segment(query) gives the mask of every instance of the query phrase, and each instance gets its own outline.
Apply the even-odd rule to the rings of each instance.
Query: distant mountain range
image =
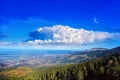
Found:
[[[38,67],[51,66],[55,66],[63,64],[68,64],[79,63],[84,62],[98,58],[106,56],[111,54],[120,53],[120,47],[117,47],[112,49],[100,48],[93,48],[88,50],[82,51],[77,51],[67,54],[60,55],[58,56],[52,56],[38,57],[32,58],[25,60],[21,60],[19,65],[18,63],[17,65],[14,63],[15,65],[11,66],[7,65],[10,63],[6,62],[8,63],[2,62],[0,62],[0,68],[7,68],[16,66],[23,66],[27,65],[25,66]]]
[[[57,59],[59,59],[59,62],[68,63],[74,63],[83,62],[97,58],[109,55],[111,54],[120,53],[120,47],[117,47],[112,49],[100,48],[93,48],[89,50],[81,51],[76,51],[72,53],[69,54],[71,55],[61,56]]]
[[[116,47],[112,49],[104,51],[103,53],[97,55],[97,57],[107,56],[108,55],[113,54],[120,53],[120,46],[118,47]]]

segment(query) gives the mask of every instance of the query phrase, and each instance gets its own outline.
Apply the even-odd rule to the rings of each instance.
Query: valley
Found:
[[[56,56],[48,56],[43,57],[41,60],[37,58],[35,58],[35,62],[32,59],[27,62],[28,61],[25,61],[21,62],[21,65],[15,65],[8,67],[3,67],[6,65],[1,63],[0,74],[0,80],[94,80],[92,79],[97,80],[119,80],[120,72],[120,47],[115,47],[117,48],[109,49],[100,49],[98,48],[89,50],[81,51],[77,51],[67,54]],[[35,64],[39,64],[37,65],[33,65]],[[38,59],[38,62],[36,62],[37,60]],[[30,64],[33,63],[34,63],[34,64]]]

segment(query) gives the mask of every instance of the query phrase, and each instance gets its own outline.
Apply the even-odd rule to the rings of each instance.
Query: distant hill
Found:
[[[61,63],[61,64],[65,63],[63,64],[70,63],[77,63],[84,62],[95,59],[101,57],[106,56],[111,54],[120,53],[120,47],[117,47],[112,49],[100,48],[93,48],[88,50],[82,51],[76,51],[69,54],[71,55],[59,56],[55,59],[55,61]]]
[[[84,51],[87,52],[98,51],[105,51],[109,49],[103,48],[93,48],[89,50]]]
[[[112,49],[105,51],[101,54],[98,54],[97,57],[107,56],[108,55],[113,54],[120,53],[120,46],[118,47],[116,47]]]
[[[61,62],[62,64],[62,62],[67,63],[76,63],[83,62],[93,59],[98,58],[98,55],[100,55],[104,53],[105,52],[109,51],[109,49],[103,48],[91,48],[93,49],[82,51],[76,51],[69,54],[71,55],[61,56],[57,57],[57,61],[58,59],[60,63]]]

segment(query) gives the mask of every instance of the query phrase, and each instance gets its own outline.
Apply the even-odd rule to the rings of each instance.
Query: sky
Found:
[[[27,48],[32,49],[30,48],[43,49],[85,49],[89,48],[98,47],[112,48],[118,46],[120,46],[120,16],[120,1],[118,0],[66,0],[0,0],[0,48]],[[49,47],[52,46],[52,48]]]

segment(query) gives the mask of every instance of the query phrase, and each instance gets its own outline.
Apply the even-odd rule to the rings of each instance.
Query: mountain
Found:
[[[120,53],[120,46],[118,47],[116,47],[112,49],[105,51],[101,54],[98,54],[97,57],[107,56],[108,55],[113,54]]]
[[[26,67],[20,67],[12,69],[9,69],[5,71],[2,71],[0,74],[0,80],[120,80],[120,53],[119,51],[120,47],[115,47],[117,48],[114,48],[110,50],[104,51],[106,52],[110,52],[114,54],[107,55],[109,54],[107,53],[106,53],[105,57],[103,57],[88,61],[84,63],[74,64],[64,65],[55,67],[39,68],[31,68],[33,69]],[[94,51],[93,49],[92,53]]]
[[[95,57],[99,54],[102,54],[104,52],[109,50],[110,49],[102,48],[93,48],[89,50],[85,50],[82,54],[86,54],[90,57]]]
[[[86,52],[98,51],[104,51],[109,49],[103,48],[93,48],[89,50],[86,50]]]
[[[61,56],[57,57],[58,60],[59,58],[59,62],[60,62],[63,63],[61,62],[68,63],[76,63],[83,62],[93,59],[98,58],[98,55],[100,55],[107,51],[109,51],[109,49],[103,48],[93,48],[88,50],[82,51],[76,51],[69,54],[71,55]]]
[[[120,47],[117,47],[112,49],[100,48],[93,48],[88,50],[82,51],[76,51],[69,54],[71,55],[61,56],[57,57],[57,60],[62,63],[62,62],[67,63],[76,63],[85,62],[89,60],[91,60],[105,56],[112,54],[119,53],[120,53]]]

